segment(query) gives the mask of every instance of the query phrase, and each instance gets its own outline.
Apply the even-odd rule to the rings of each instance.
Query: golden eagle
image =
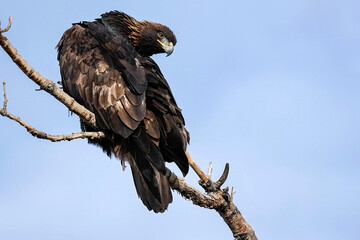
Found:
[[[166,176],[165,162],[175,162],[185,176],[188,172],[189,164],[185,152],[189,137],[181,111],[176,102],[169,86],[158,66],[150,56],[157,53],[164,53],[171,54],[176,44],[176,37],[168,27],[160,24],[148,21],[138,21],[124,12],[112,11],[91,22],[83,21],[74,25],[64,33],[57,47],[63,90],[96,115],[97,129],[81,121],[81,127],[83,131],[102,131],[106,133],[106,139],[88,139],[89,143],[100,146],[109,157],[113,155],[121,160],[123,168],[126,160],[130,164],[137,193],[146,207],[155,212],[164,212],[172,201],[172,196]]]

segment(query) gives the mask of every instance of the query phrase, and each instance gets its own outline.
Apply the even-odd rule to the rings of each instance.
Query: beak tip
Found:
[[[165,52],[167,53],[166,57],[170,56],[173,52],[174,51],[174,47],[172,46],[168,46],[165,48]]]
[[[165,53],[167,53],[166,57],[170,56],[174,50],[174,45],[171,41],[170,43],[165,37],[161,40],[156,40],[159,42]]]

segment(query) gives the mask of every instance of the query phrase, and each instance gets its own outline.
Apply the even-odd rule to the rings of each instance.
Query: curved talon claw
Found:
[[[7,27],[5,29],[1,29],[1,26],[0,29],[0,33],[2,33],[7,32],[10,28],[12,23],[12,19],[10,14],[9,16],[9,21]]]

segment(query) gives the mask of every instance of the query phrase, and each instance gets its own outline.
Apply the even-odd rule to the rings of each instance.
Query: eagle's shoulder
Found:
[[[146,81],[144,72],[137,67],[134,59],[130,60],[125,58],[119,58],[119,52],[127,50],[121,49],[121,45],[115,47],[115,42],[124,41],[117,37],[110,32],[105,34],[99,30],[90,28],[88,23],[85,22],[74,25],[64,33],[58,45],[58,58],[60,65],[63,89],[96,115],[98,124],[100,128],[111,130],[126,138],[135,130],[144,118],[146,113],[145,96]],[[133,75],[136,75],[140,80],[134,79]],[[112,37],[106,37],[107,34]]]

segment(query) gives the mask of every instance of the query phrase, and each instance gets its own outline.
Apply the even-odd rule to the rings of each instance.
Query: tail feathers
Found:
[[[131,156],[129,160],[135,185],[138,195],[149,210],[154,210],[154,212],[162,212],[166,210],[168,206],[172,201],[172,197],[167,178],[164,176],[165,172],[165,163],[162,155],[159,149],[147,134],[144,126],[140,126],[128,139],[129,152]]]
[[[147,162],[151,162],[151,163],[155,168],[161,172],[165,173],[165,163],[162,155],[158,148],[155,144],[150,138],[147,134],[145,128],[141,127],[132,135],[130,140],[133,147],[135,146],[137,147],[133,149],[133,153],[138,155],[145,156]],[[135,158],[135,161],[139,163],[138,158]],[[140,169],[142,168],[139,165]]]
[[[131,167],[133,178],[137,193],[140,198],[145,206],[147,207],[149,211],[153,210],[155,213],[164,212],[172,201],[172,196],[168,182],[167,178],[152,166],[152,170],[154,171],[157,184],[156,189],[159,194],[158,197],[156,192],[155,195],[153,190],[154,186],[149,186],[149,182],[145,181],[143,175],[134,160],[131,161],[129,161]]]

